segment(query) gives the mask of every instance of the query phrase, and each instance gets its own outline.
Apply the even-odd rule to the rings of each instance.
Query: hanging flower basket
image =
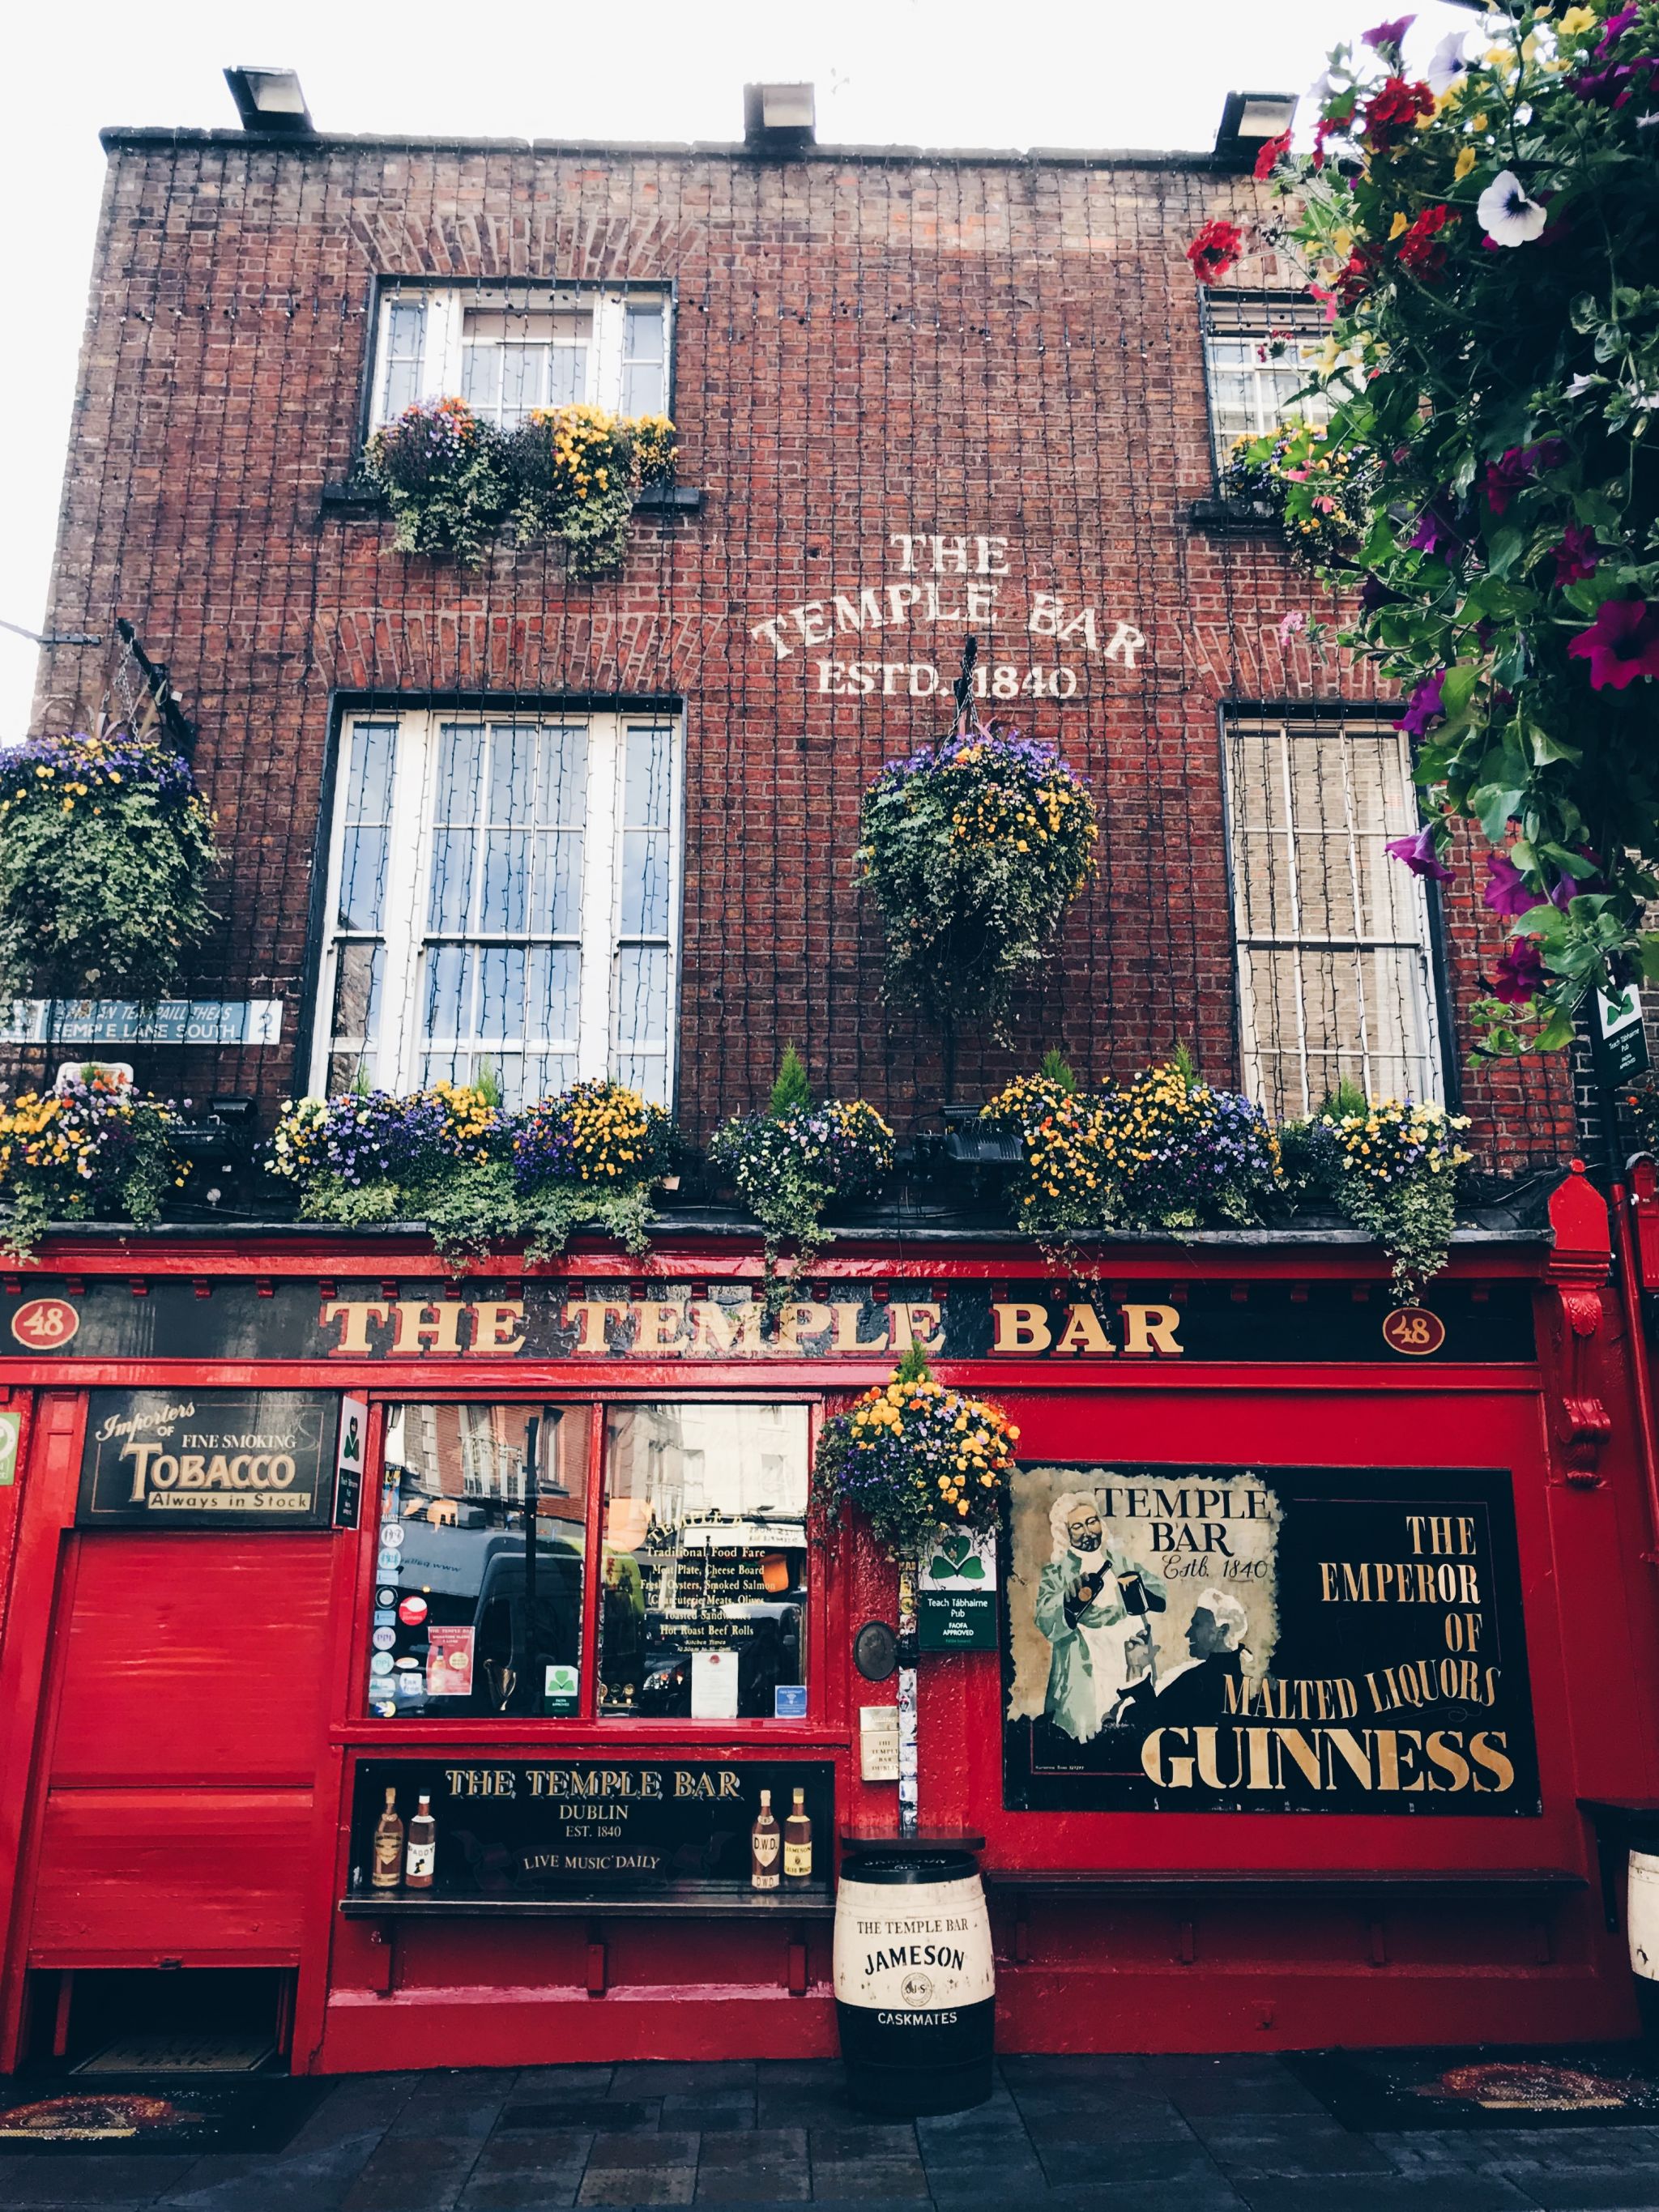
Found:
[[[1066,910],[1096,870],[1097,813],[1086,788],[1053,745],[994,723],[959,728],[944,741],[886,765],[864,794],[856,872],[883,912],[886,932],[889,994],[949,1023],[982,1014],[1000,1032],[1015,981],[1042,957]]]
[[[172,1104],[143,1096],[124,1083],[94,1074],[89,1080],[69,1080],[60,1092],[21,1094],[0,1112],[0,1195],[8,1211],[0,1219],[0,1254],[15,1261],[30,1257],[51,1222],[86,1218],[122,1218],[141,1225],[155,1221],[167,1192],[184,1184],[186,1170],[173,1148],[179,1118]]]
[[[812,1498],[827,1526],[834,1528],[848,1506],[859,1507],[892,1557],[913,1559],[945,1529],[987,1530],[998,1528],[1015,1463],[1013,1451],[1020,1433],[998,1404],[949,1391],[932,1378],[924,1355],[913,1350],[889,1382],[865,1393],[850,1409],[827,1420],[821,1432],[813,1468]]]
[[[117,725],[101,732],[47,735],[0,752],[0,1002],[36,991],[51,997],[124,995],[151,1005],[172,988],[187,955],[205,938],[216,917],[206,902],[205,885],[216,860],[212,813],[198,793],[189,763],[170,747]]]

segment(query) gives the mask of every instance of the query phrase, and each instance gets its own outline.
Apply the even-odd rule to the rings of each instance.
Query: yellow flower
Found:
[[[1332,241],[1334,251],[1345,261],[1351,253],[1353,244],[1353,234],[1351,229],[1346,226],[1337,228]]]
[[[1454,178],[1455,181],[1462,181],[1475,166],[1476,156],[1474,149],[1465,146],[1458,154],[1454,168]]]
[[[1598,20],[1595,9],[1581,5],[1574,5],[1568,8],[1563,15],[1559,27],[1560,34],[1565,37],[1575,37],[1596,26]]]

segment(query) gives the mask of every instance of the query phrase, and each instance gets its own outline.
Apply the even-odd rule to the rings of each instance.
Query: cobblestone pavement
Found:
[[[862,2118],[847,2104],[836,2063],[643,2063],[343,2078],[283,2153],[259,2156],[31,2156],[0,2158],[0,2208],[97,2207],[103,2212],[458,2212],[580,2205],[829,2205],[896,2212],[1087,2208],[1095,2212],[1659,2212],[1659,2127],[1352,2134],[1335,2123],[1277,2060],[1250,2057],[1005,2058],[993,2101],[964,2115],[895,2125]]]

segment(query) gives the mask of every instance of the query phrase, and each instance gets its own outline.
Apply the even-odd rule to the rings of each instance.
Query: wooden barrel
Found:
[[[982,2103],[991,2096],[994,2014],[994,1974],[988,1909],[975,1860],[969,1850],[884,1854],[878,1846],[848,1856],[840,1875],[834,1937],[834,1978],[842,2047],[852,2100],[866,2109],[905,2117],[953,2112]]]

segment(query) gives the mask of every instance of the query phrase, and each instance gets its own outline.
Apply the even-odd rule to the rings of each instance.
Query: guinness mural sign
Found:
[[[98,1390],[90,1394],[76,1519],[77,1527],[221,1528],[312,1528],[327,1525],[332,1504],[337,1398],[319,1393],[135,1390]]]
[[[1302,1811],[1471,1814],[1537,1814],[1540,1802],[1510,1477],[1506,1473],[1046,1464],[1021,1469],[1012,1489],[1012,1560],[1005,1610],[1005,1802],[1015,1809]]]

